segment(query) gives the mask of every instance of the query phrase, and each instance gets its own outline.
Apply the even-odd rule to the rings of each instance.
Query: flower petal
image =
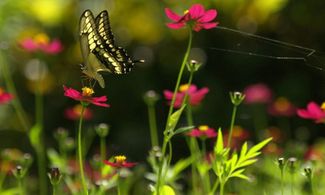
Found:
[[[42,48],[45,53],[52,54],[56,54],[62,51],[63,47],[60,41],[56,39],[54,40],[49,44],[47,45],[42,46],[44,47]]]
[[[94,97],[89,100],[89,102],[95,105],[105,107],[110,107],[110,105],[105,103],[103,103],[107,101],[107,97],[105,96],[101,96],[99,97]]]
[[[192,20],[193,19],[197,19],[203,16],[205,11],[203,5],[199,4],[194,4],[189,10],[189,12]]]
[[[125,162],[121,165],[124,167],[129,168],[134,166],[138,163],[129,162]]]
[[[176,22],[179,21],[182,17],[175,13],[170,9],[169,8],[165,8],[165,13],[168,18]]]
[[[104,160],[104,164],[108,165],[112,167],[121,167],[121,165],[117,163],[113,163],[107,160]]]
[[[169,28],[174,29],[179,29],[185,26],[185,23],[184,22],[180,22],[178,23],[170,23],[166,24]]]
[[[219,23],[217,22],[214,22],[210,23],[204,23],[202,24],[202,28],[207,29],[215,28]]]
[[[209,9],[211,10],[206,11],[204,15],[200,18],[199,17],[198,22],[203,23],[209,22],[214,19],[215,19],[215,18],[217,15],[217,11],[213,9]]]
[[[72,88],[69,88],[65,86],[63,86],[65,93],[64,91],[64,96],[69,97],[76,100],[80,100],[83,99],[82,94],[78,91]]]

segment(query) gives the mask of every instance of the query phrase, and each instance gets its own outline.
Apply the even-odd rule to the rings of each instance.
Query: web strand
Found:
[[[325,60],[325,56],[324,52],[320,52],[315,50],[316,49],[309,48],[294,44],[265,37],[237,30],[221,26],[219,26],[215,29],[225,31],[239,35],[249,39],[264,43],[264,44],[274,46],[274,49],[277,49],[279,47],[288,50],[292,51],[297,55],[293,56],[289,56],[285,55],[284,56],[276,55],[272,55],[265,53],[254,52],[250,51],[246,51],[238,49],[229,49],[214,47],[210,47],[209,49],[216,51],[228,53],[232,53],[240,55],[244,55],[258,57],[271,59],[278,60],[286,60],[301,61],[306,65],[324,71],[325,66],[321,59],[324,58]],[[241,46],[241,42],[236,44],[237,47]]]

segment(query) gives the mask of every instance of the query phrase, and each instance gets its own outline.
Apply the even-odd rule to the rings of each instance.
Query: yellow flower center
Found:
[[[82,105],[78,104],[79,105],[75,105],[73,108],[73,110],[77,115],[81,115]]]
[[[122,164],[126,161],[126,157],[123,155],[118,155],[120,156],[115,156],[114,158],[116,163]]]
[[[325,110],[325,102],[323,102],[321,106],[321,109],[324,110]],[[0,93],[1,95],[1,90]]]
[[[188,90],[190,86],[191,85],[185,84],[184,84],[180,86],[179,89],[180,92],[184,92]]]
[[[84,96],[88,97],[92,95],[93,93],[94,95],[94,90],[91,88],[87,87],[83,87],[82,90],[82,96]]]
[[[39,44],[43,44],[45,45],[49,43],[49,38],[46,34],[42,33],[37,34],[34,38],[34,41]]]
[[[278,98],[274,104],[276,110],[281,111],[285,111],[289,109],[290,107],[290,103],[286,98],[282,97],[281,97],[279,98]]]
[[[207,131],[209,128],[210,127],[206,125],[202,125],[197,128],[201,131]]]
[[[185,10],[184,13],[184,15],[190,12],[188,11],[190,10]]]

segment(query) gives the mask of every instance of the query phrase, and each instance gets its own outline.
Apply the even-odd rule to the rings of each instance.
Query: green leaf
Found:
[[[38,149],[40,145],[40,140],[41,126],[39,124],[35,124],[31,129],[29,132],[29,139],[32,145],[35,149]]]
[[[20,194],[21,192],[19,188],[10,188],[12,189],[8,189],[4,191],[1,191],[1,195],[9,195]]]
[[[237,165],[236,169],[237,167],[237,169],[243,167],[250,165],[256,162],[258,160],[256,159],[250,159],[248,160],[247,160]]]
[[[224,150],[223,137],[222,132],[220,127],[218,130],[218,133],[216,145],[214,150],[216,154],[221,154],[223,151]]]
[[[172,177],[168,178],[168,182],[173,182],[173,180],[175,180],[180,173],[189,166],[190,166],[194,159],[195,158],[190,157],[188,158],[179,160],[173,167],[171,170],[171,176]]]
[[[183,106],[172,114],[168,119],[167,128],[166,127],[167,132],[172,133],[174,130],[182,113],[186,105],[183,105]]]
[[[169,185],[165,185],[160,188],[160,193],[158,194],[163,195],[174,195],[176,194],[172,187],[169,186]],[[156,195],[157,193],[158,192],[154,192],[153,195]]]
[[[237,177],[245,180],[249,180],[249,177],[246,176],[242,174],[238,174],[234,176],[230,176],[233,177]]]
[[[267,144],[272,140],[272,136],[271,138],[266,139],[263,141],[254,146],[248,151],[247,156],[250,156],[255,155],[253,154],[259,151]]]
[[[186,126],[188,127],[183,127],[179,128],[176,130],[175,131],[173,135],[174,135],[186,132],[193,129],[195,126]]]

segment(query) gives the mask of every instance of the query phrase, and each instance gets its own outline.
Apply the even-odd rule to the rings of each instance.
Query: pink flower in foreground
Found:
[[[184,84],[179,87],[179,91],[176,95],[175,103],[174,106],[175,108],[179,108],[181,105],[186,94],[187,93],[188,93],[189,101],[190,105],[195,106],[200,104],[200,103],[208,92],[209,92],[209,89],[207,87],[201,88],[203,89],[198,89],[196,85],[190,85]],[[164,90],[164,95],[165,97],[169,102],[170,105],[173,96],[173,92],[168,90]]]
[[[67,119],[74,120],[79,120],[79,119],[81,115],[82,105],[80,104],[75,105],[74,107],[68,108],[65,110],[64,114]],[[93,117],[93,113],[92,112],[89,108],[85,108],[83,116],[84,121],[85,120],[89,120]]]
[[[283,97],[279,97],[269,106],[268,111],[271,115],[278,116],[288,116],[286,117],[292,116],[296,113],[296,109],[295,107],[287,98]]]
[[[29,37],[24,39],[20,42],[20,46],[24,49],[29,52],[33,52],[40,51],[49,54],[56,54],[62,51],[63,49],[63,47],[61,41],[57,39],[50,41],[48,36],[45,34],[41,33],[32,38]]]
[[[92,97],[92,93],[93,95],[94,93],[93,89],[87,87],[83,87],[82,90],[82,92],[80,92],[72,88],[67,88],[66,86],[62,86],[64,87],[64,96],[71,98],[75,100],[80,101],[83,103],[90,103],[98,106],[105,107],[109,107],[109,104],[106,104],[107,98],[106,96],[94,97]]]
[[[244,102],[248,104],[259,103],[267,103],[271,101],[272,99],[272,93],[269,87],[262,83],[258,83],[258,84],[251,85],[247,87],[244,89],[244,93],[246,96]]]
[[[203,29],[208,29],[215,28],[218,24],[218,22],[212,22],[216,17],[218,12],[214,9],[207,10],[205,11],[204,7],[200,4],[195,4],[190,7],[190,9],[185,11],[183,16],[181,16],[175,13],[170,9],[169,8],[165,8],[165,12],[168,18],[172,20],[173,21],[172,23],[168,23],[167,26],[172,29],[178,29],[188,25],[195,31],[197,32]]]
[[[298,109],[296,114],[302,118],[314,120],[317,123],[324,123],[325,121],[325,103],[322,104],[322,106],[320,106],[314,102],[309,102],[307,106],[307,109]]]
[[[7,103],[13,99],[13,95],[9,94],[11,93],[6,93],[0,86],[0,104],[4,104]]]
[[[108,165],[112,167],[119,168],[130,168],[136,165],[138,163],[128,162],[126,161],[126,157],[122,155],[119,155],[114,157],[115,161],[114,163],[107,160],[104,160],[104,162],[107,166]]]
[[[210,127],[206,125],[203,125],[199,126],[199,127],[192,130],[188,133],[186,134],[189,136],[193,137],[208,138],[212,138],[217,136],[217,133],[214,128],[210,128]]]

